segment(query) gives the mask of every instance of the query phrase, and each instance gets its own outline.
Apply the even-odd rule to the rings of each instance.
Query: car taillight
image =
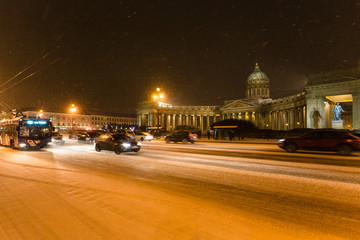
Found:
[[[195,138],[199,137],[195,134],[193,135],[189,134],[188,137],[190,138],[194,138],[195,136]]]

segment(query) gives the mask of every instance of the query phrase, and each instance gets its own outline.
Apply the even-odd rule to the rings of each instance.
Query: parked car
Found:
[[[135,133],[130,129],[121,129],[116,132],[118,133],[123,134],[133,139],[134,141],[135,139]]]
[[[302,149],[307,150],[318,150],[337,151],[341,155],[350,155],[354,151],[360,151],[360,138],[348,132],[337,130],[314,130],[303,135],[295,137],[290,137],[285,139],[281,139],[277,142],[279,147],[284,149],[289,152],[295,152]]]
[[[78,138],[77,136],[78,142],[79,143],[94,144],[95,142],[95,138],[101,135],[100,133],[96,132],[88,132],[84,131],[84,132],[79,133]]]
[[[189,142],[191,142],[193,144],[197,141],[198,137],[197,135],[188,131],[184,131],[180,130],[182,131],[175,131],[171,134],[166,136],[165,139],[166,143],[170,143],[172,141],[176,143],[178,142],[182,142],[182,143],[186,144]]]
[[[64,140],[62,135],[58,132],[52,132],[52,138],[51,142],[55,144],[58,144],[63,145],[65,142],[65,140]]]
[[[141,147],[141,144],[129,137],[124,134],[120,133],[110,133],[106,134],[103,134],[99,136],[99,137],[95,139],[96,144],[95,145],[95,149],[98,153],[102,150],[108,150],[113,151],[117,154],[119,154],[123,152],[136,152],[140,151]]]
[[[71,130],[68,132],[69,134],[68,138],[71,139],[77,139],[79,134],[80,134],[84,131],[75,130]]]
[[[158,130],[152,130],[150,133],[153,137],[158,139],[159,138],[165,138],[166,136],[170,134],[170,132],[162,129]]]
[[[154,138],[150,133],[144,132],[136,132],[135,135],[135,139],[138,141],[150,141]]]

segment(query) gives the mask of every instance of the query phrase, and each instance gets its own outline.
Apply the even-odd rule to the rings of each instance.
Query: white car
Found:
[[[138,141],[150,141],[154,138],[153,137],[150,133],[144,132],[137,132],[135,135],[135,139]]]

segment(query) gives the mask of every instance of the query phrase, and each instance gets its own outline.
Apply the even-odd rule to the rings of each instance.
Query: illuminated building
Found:
[[[297,94],[277,99],[270,99],[270,89],[269,80],[265,73],[262,72],[257,63],[254,70],[248,77],[245,92],[245,98],[241,99],[225,101],[223,105],[219,106],[184,106],[168,104],[164,103],[160,105],[160,125],[163,129],[172,130],[181,125],[185,125],[192,126],[201,130],[204,132],[215,122],[226,119],[233,119],[246,120],[251,122],[261,129],[284,130],[288,130],[296,128],[331,128],[333,118],[332,109],[336,102],[340,102],[347,109],[342,117],[344,121],[343,129],[360,129],[360,69],[324,73],[309,75],[307,85],[304,91]],[[138,126],[155,127],[158,109],[157,102],[151,101],[144,101],[139,104],[137,115],[137,120]]]
[[[52,121],[54,127],[64,130],[71,129],[72,121],[74,129],[83,130],[91,129],[92,130],[102,130],[106,129],[106,126],[110,124],[113,125],[132,126],[136,126],[137,122],[136,123],[136,118],[126,117],[113,116],[99,115],[89,115],[66,113],[60,113],[48,112],[42,111],[43,114],[42,118],[50,118]],[[24,114],[28,116],[36,116],[37,111],[25,111]]]

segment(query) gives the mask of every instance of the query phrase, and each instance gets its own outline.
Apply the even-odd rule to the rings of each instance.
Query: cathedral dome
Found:
[[[261,71],[257,63],[256,65],[253,73],[250,74],[247,80],[247,84],[250,85],[263,85],[263,84],[267,85],[269,84],[269,80],[265,73]]]
[[[254,71],[249,76],[247,80],[247,85],[245,94],[246,98],[250,99],[255,98],[270,98],[270,87],[269,80],[265,73],[261,71],[257,63],[256,63]]]

